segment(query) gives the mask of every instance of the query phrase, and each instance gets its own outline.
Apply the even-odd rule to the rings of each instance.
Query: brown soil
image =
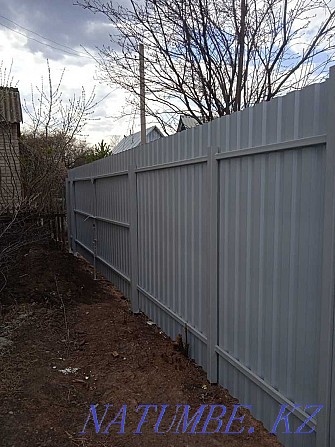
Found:
[[[175,349],[173,342],[154,326],[148,326],[145,315],[133,315],[127,302],[119,291],[101,277],[99,281],[93,280],[91,267],[82,259],[77,259],[52,247],[34,246],[21,256],[13,273],[8,277],[8,286],[1,296],[0,347],[0,446],[58,446],[113,446],[117,447],[148,446],[280,446],[277,438],[266,431],[261,423],[253,418],[246,409],[236,415],[246,414],[242,423],[235,420],[229,431],[238,431],[245,427],[241,434],[222,434],[237,403],[222,386],[209,385],[202,369]],[[155,433],[154,427],[161,411],[161,405],[168,405],[158,431],[168,430],[176,412],[176,405],[190,405],[190,416],[202,405],[208,405],[196,430],[201,431],[211,405],[225,405],[227,409],[220,432],[215,434],[194,434],[182,433],[182,423],[175,433],[183,408],[179,409],[175,424],[169,432],[164,434]],[[81,434],[91,406],[95,404],[99,422],[103,415],[107,404],[113,405],[107,412],[98,435],[92,417],[87,424],[85,434]],[[133,434],[143,414],[143,408],[136,413],[138,405],[157,405],[157,413],[150,407],[146,423],[141,428],[142,434]],[[119,433],[121,424],[112,424],[107,433],[103,433],[122,407],[127,404],[124,433]],[[59,371],[69,367],[80,369],[67,375]],[[207,431],[215,431],[217,421],[210,421]],[[255,432],[248,433],[251,426]],[[218,407],[215,415],[221,413]]]

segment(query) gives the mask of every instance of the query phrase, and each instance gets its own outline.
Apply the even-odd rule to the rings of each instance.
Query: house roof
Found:
[[[178,132],[195,127],[199,125],[199,123],[195,118],[184,115],[181,115],[179,121],[177,131]]]
[[[141,133],[140,131],[125,137],[116,145],[112,152],[114,154],[122,152],[136,147],[141,144]],[[162,132],[161,132],[157,126],[153,126],[146,129],[146,141],[149,142],[153,141],[163,136]]]
[[[14,123],[18,123],[22,122],[22,113],[20,97],[19,91],[17,88],[7,87],[0,87],[0,122],[5,122],[13,124]]]

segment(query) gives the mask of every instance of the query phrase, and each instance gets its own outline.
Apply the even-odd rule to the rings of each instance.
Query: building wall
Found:
[[[19,125],[15,123],[13,124],[0,123],[0,208],[2,209],[8,207],[12,208],[18,205],[21,196],[20,173],[19,146]]]

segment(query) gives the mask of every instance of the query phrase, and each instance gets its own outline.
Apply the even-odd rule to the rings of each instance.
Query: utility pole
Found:
[[[140,81],[140,110],[141,132],[141,145],[146,144],[146,131],[145,108],[145,90],[144,67],[144,46],[141,42],[139,45],[139,59]]]

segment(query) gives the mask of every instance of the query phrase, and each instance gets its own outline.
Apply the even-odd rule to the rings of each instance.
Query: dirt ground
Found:
[[[121,447],[144,446],[281,446],[277,438],[266,431],[261,423],[253,418],[246,409],[236,414],[237,418],[246,413],[242,424],[237,420],[232,423],[229,431],[238,431],[245,427],[241,434],[223,433],[237,402],[223,387],[209,384],[202,369],[175,349],[173,342],[156,327],[148,325],[145,315],[133,315],[127,302],[119,291],[101,277],[99,281],[94,281],[91,268],[83,259],[76,258],[51,246],[34,246],[22,253],[14,271],[8,278],[8,285],[0,297],[1,308],[0,325],[0,445],[5,447],[66,446],[110,446]],[[176,405],[190,405],[190,418],[201,405],[207,405],[196,431],[201,431],[211,405],[225,405],[227,409],[220,432],[214,434],[182,433],[183,424],[175,432],[184,407],[180,407],[175,423],[167,433],[155,433],[155,427],[163,405],[168,405],[157,431],[168,431],[176,413]],[[96,433],[92,413],[84,431],[84,425],[89,415],[90,405],[95,405],[99,423],[108,404],[113,406],[108,408],[99,433]],[[136,410],[139,405],[157,405],[157,412],[151,406],[147,416],[148,423],[143,423],[140,434],[134,434],[145,409]],[[125,415],[124,433],[119,433],[122,424],[111,424],[107,433],[102,433],[113,419],[120,422]],[[215,431],[218,422],[211,420],[206,431]],[[126,414],[119,409],[126,404]],[[215,416],[221,412],[218,406]],[[186,431],[191,431],[192,423]]]

